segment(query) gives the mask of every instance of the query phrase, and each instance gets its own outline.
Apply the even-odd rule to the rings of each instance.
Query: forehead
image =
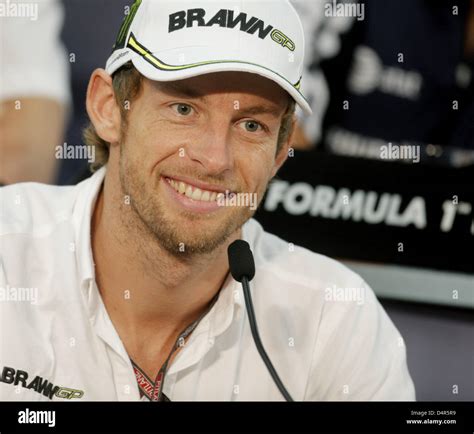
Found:
[[[279,85],[268,79],[254,74],[242,72],[221,72],[215,73],[207,74],[182,80],[167,82],[148,81],[152,89],[169,96],[184,97],[204,100],[212,96],[217,96],[226,94],[238,98],[243,102],[248,101],[263,103],[273,106],[277,109],[286,109],[291,98],[286,91],[282,89]]]

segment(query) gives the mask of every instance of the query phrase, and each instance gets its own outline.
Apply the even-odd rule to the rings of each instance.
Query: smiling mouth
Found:
[[[225,192],[219,192],[201,189],[194,186],[186,183],[182,181],[178,181],[167,177],[165,177],[166,182],[178,193],[188,198],[196,201],[205,202],[215,202],[224,200],[227,197],[231,197],[235,194],[227,189]]]

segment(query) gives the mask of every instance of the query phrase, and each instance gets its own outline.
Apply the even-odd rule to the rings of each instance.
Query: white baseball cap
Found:
[[[155,81],[173,81],[215,72],[238,71],[258,74],[277,83],[293,98],[306,114],[312,114],[310,106],[300,90],[304,61],[304,31],[299,17],[289,0],[136,0],[121,27],[111,55],[106,63],[106,71],[111,75],[127,62],[132,61],[134,66],[143,76]]]

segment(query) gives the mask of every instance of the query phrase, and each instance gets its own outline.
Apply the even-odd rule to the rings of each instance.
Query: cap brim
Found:
[[[236,71],[256,74],[273,81],[285,90],[295,101],[301,108],[305,114],[312,115],[312,110],[308,102],[295,85],[292,84],[279,74],[265,67],[252,63],[228,60],[208,62],[203,62],[198,64],[179,66],[171,66],[164,63],[157,63],[154,59],[153,63],[139,55],[135,55],[131,59],[134,65],[141,74],[147,78],[154,81],[172,81],[185,79],[216,72]],[[159,54],[152,54],[155,59],[159,59]]]

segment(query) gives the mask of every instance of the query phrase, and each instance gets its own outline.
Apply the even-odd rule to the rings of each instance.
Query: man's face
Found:
[[[180,254],[209,253],[220,245],[255,213],[254,207],[249,206],[253,197],[260,203],[271,179],[286,157],[286,149],[276,157],[277,140],[282,117],[288,105],[288,96],[277,84],[253,74],[227,72],[211,74],[170,83],[159,83],[144,79],[142,92],[132,104],[129,112],[127,129],[119,146],[113,147],[110,153],[119,152],[119,169],[122,193],[130,196],[132,209],[161,244],[170,252]],[[233,202],[227,192],[237,194]]]

